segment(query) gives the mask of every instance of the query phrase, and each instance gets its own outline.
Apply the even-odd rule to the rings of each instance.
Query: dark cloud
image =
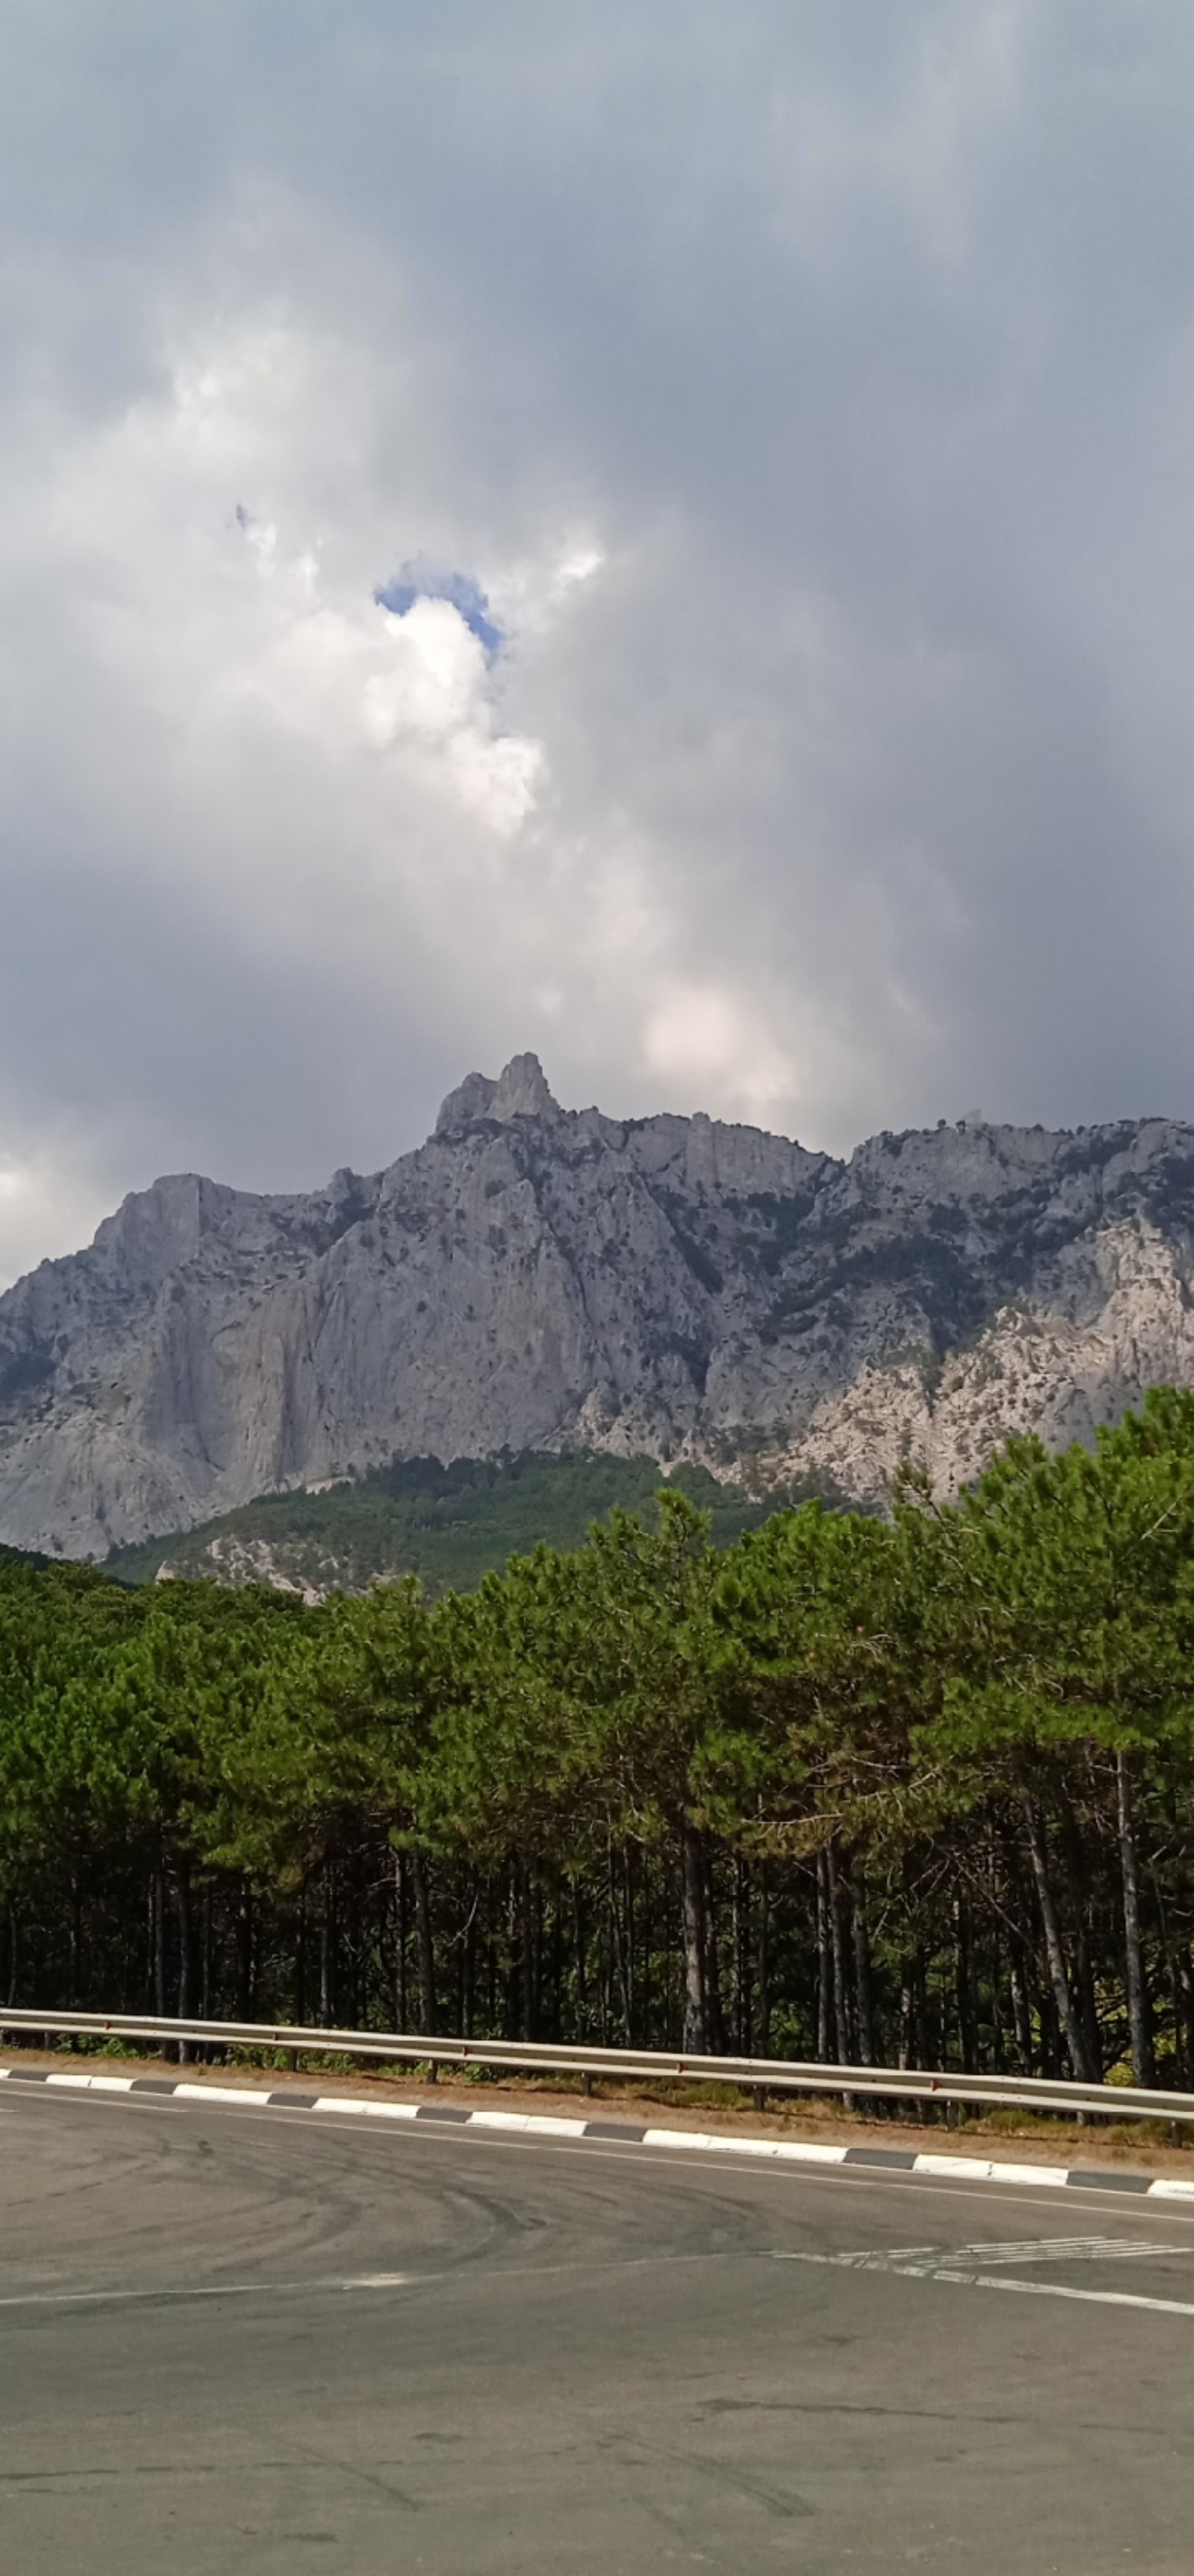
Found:
[[[1188,984],[1194,767],[1187,707],[1192,581],[1194,26],[1177,5],[963,0],[631,5],[358,0],[215,0],[181,30],[143,0],[42,10],[11,8],[0,122],[0,346],[10,393],[0,431],[0,785],[5,936],[0,946],[0,1272],[80,1237],[109,1197],[163,1165],[202,1165],[262,1187],[380,1160],[415,1138],[461,1071],[537,1046],[562,1097],[757,1116],[840,1148],[864,1131],[966,1110],[1055,1121],[1194,1107]]]

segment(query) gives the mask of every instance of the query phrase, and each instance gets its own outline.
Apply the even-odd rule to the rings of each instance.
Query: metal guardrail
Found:
[[[576,2076],[587,2093],[598,2077],[732,2084],[757,2096],[773,2093],[847,2094],[857,2099],[1032,2110],[1068,2115],[1194,2123],[1194,2094],[1063,2080],[870,2067],[548,2043],[407,2035],[278,2023],[233,2022],[119,2014],[66,2013],[0,2005],[0,2038],[118,2038],[178,2046],[286,2050],[298,2057],[354,2055],[366,2060],[426,2065],[434,2075],[440,2066]]]

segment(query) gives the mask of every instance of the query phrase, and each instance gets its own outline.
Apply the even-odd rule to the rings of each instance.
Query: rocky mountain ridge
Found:
[[[263,1493],[363,1474],[394,1459],[576,1450],[687,1459],[785,1485],[804,1475],[874,1503],[904,1455],[922,1455],[943,1489],[972,1474],[1008,1429],[1038,1428],[1051,1442],[1086,1435],[1158,1379],[1194,1385],[1194,1128],[1161,1119],[1058,1132],[966,1122],[870,1138],[845,1163],[745,1126],[667,1115],[626,1122],[558,1107],[534,1056],[519,1056],[496,1081],[473,1073],[447,1100],[429,1142],[370,1177],[340,1170],[323,1191],[266,1198],[183,1175],[129,1196],[85,1252],[44,1264],[0,1297],[0,1541],[81,1557],[211,1518]]]

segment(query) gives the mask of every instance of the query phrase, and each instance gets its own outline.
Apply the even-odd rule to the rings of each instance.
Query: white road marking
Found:
[[[132,2090],[134,2079],[130,2077],[85,2073],[51,2073],[45,2079],[48,2086],[125,2093]]]
[[[683,2150],[743,2153],[752,2156],[809,2163],[842,2165],[846,2162],[847,2148],[843,2145],[791,2142],[767,2138],[740,2138],[682,2130],[648,2127],[640,2143],[644,2146]]]
[[[386,2103],[355,2096],[334,2096],[322,2095],[315,2098],[313,2109],[318,2112],[333,2112],[365,2117],[411,2121],[417,2117],[419,2105],[405,2103]],[[205,2087],[185,2088],[201,2099],[209,2089]]]
[[[1002,2241],[972,2244],[951,2250],[920,2247],[869,2250],[834,2254],[776,2249],[773,2259],[988,2289],[1194,2317],[1194,2303],[1130,2293],[1092,2290],[1013,2277],[1009,2271],[989,2271],[985,2266],[1056,2264],[1080,2261],[1146,2261],[1189,2254],[1194,2248],[1149,2240],[1074,2236],[1014,2242]]]
[[[584,2137],[588,2124],[587,2119],[568,2119],[547,2115],[525,2114],[501,2110],[482,2110],[470,2112],[468,2125],[475,2128],[490,2128],[546,2136]]]
[[[1014,2243],[1007,2241],[971,2244],[944,2258],[954,2265],[972,2259],[975,2266],[1086,2260],[1116,2260],[1153,2259],[1163,2256],[1186,2254],[1193,2250],[1189,2245],[1163,2244],[1145,2238],[1118,2238],[1076,2235]]]
[[[1022,2182],[1028,2175],[1034,2184],[1052,2188],[1066,2188],[1069,2178],[1068,2169],[1043,2165],[1003,2162],[949,2155],[916,2154],[913,2170],[918,2173],[956,2179],[1011,2181]]]

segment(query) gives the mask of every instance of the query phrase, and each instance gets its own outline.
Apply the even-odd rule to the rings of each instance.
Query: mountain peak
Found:
[[[471,1072],[441,1105],[434,1133],[441,1135],[483,1119],[504,1123],[520,1116],[552,1117],[560,1114],[537,1055],[527,1050],[511,1059],[496,1081],[477,1072]]]
[[[524,1115],[544,1117],[558,1114],[559,1106],[552,1094],[537,1054],[527,1051],[512,1058],[503,1070],[497,1084],[490,1114],[500,1122]]]

